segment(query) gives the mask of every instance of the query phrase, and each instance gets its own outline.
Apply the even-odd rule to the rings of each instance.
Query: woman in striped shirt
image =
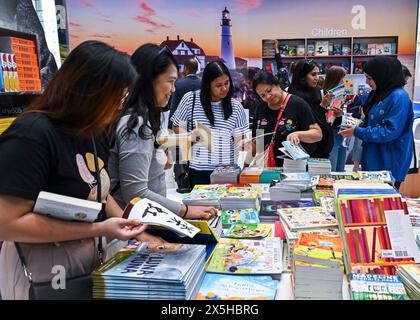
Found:
[[[216,61],[208,64],[204,70],[202,80],[201,90],[185,94],[180,103],[179,107],[172,117],[174,131],[178,133],[188,131],[192,131],[196,127],[196,123],[200,123],[206,126],[212,131],[213,139],[213,148],[212,153],[201,144],[194,144],[192,150],[192,158],[190,162],[190,177],[192,186],[199,184],[210,184],[210,175],[217,165],[233,165],[237,163],[239,148],[238,148],[249,129],[249,121],[240,102],[232,98],[233,90],[233,84],[231,76],[226,66],[220,61]]]

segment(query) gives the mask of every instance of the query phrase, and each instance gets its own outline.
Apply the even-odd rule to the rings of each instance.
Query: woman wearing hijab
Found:
[[[366,78],[366,82],[372,89],[363,107],[364,121],[362,125],[358,127],[351,125],[347,126],[347,129],[340,132],[343,137],[355,136],[363,141],[362,162],[362,170],[372,171],[383,170],[390,170],[396,181],[397,189],[407,175],[412,157],[413,141],[412,127],[414,115],[409,96],[403,88],[405,84],[400,61],[392,57],[375,57],[367,62],[363,68]]]

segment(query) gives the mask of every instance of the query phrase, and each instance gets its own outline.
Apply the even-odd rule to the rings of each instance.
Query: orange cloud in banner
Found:
[[[135,17],[133,19],[139,22],[147,25],[152,28],[149,28],[144,31],[154,33],[156,30],[170,28],[174,25],[173,23],[169,24],[161,23],[150,17],[157,15],[157,11],[144,1],[141,1],[139,4],[140,9],[145,12],[142,15],[138,15]]]

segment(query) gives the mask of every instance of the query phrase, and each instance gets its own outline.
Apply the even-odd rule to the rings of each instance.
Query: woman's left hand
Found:
[[[287,137],[287,141],[290,141],[292,144],[297,145],[300,143],[299,133],[297,132],[294,132],[290,133]]]
[[[201,219],[208,220],[212,219],[216,214],[217,216],[217,211],[218,210],[213,207],[205,206],[189,206],[188,208],[188,212],[186,218],[191,219]]]
[[[339,134],[344,137],[350,137],[354,135],[355,127],[357,126],[353,125],[347,125],[345,130],[339,131]]]

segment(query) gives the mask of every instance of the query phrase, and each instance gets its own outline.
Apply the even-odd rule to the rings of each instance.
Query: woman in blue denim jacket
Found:
[[[392,57],[375,57],[367,62],[363,68],[366,78],[366,82],[372,89],[366,103],[363,107],[364,121],[361,127],[349,126],[339,133],[345,137],[354,135],[363,141],[362,162],[362,169],[367,171],[390,170],[396,181],[397,188],[407,175],[412,157],[413,136],[412,129],[414,115],[411,102],[407,92],[403,89],[405,82],[400,61]]]

